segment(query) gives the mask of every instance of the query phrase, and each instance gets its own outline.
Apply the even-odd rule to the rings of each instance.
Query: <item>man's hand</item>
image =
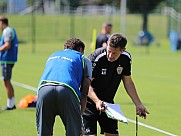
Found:
[[[139,115],[139,116],[144,118],[145,120],[148,113],[149,115],[149,113],[145,107],[141,104],[139,105],[137,105],[136,108],[136,114]]]
[[[103,101],[99,100],[96,102],[96,106],[97,110],[102,111],[104,111],[106,108],[106,106]]]

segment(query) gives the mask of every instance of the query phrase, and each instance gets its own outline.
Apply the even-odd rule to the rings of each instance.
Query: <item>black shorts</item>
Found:
[[[101,134],[108,133],[114,134],[118,134],[118,124],[117,120],[115,120],[108,118],[105,112],[101,112],[97,110],[95,104],[90,104],[88,101],[87,106],[87,107],[83,115],[84,131],[85,135],[97,134],[97,120],[99,124],[101,129]]]
[[[1,67],[3,80],[10,80],[12,76],[12,69],[14,65],[15,64],[1,64]]]

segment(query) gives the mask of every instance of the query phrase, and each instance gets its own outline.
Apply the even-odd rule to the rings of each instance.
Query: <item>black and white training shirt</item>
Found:
[[[99,34],[96,38],[96,49],[101,48],[103,43],[107,43],[108,39],[110,36],[109,34]]]
[[[96,50],[88,57],[92,63],[92,69],[93,67],[92,75],[93,79],[91,84],[97,96],[102,100],[109,102],[113,102],[114,97],[121,81],[121,80],[125,74],[125,76],[130,76],[131,74],[131,55],[126,51],[124,51],[116,61],[112,62],[108,61],[106,47],[103,47]]]

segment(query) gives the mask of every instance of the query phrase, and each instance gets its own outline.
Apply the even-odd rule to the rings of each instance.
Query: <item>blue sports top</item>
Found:
[[[44,72],[40,80],[39,87],[39,88],[45,84],[46,83],[51,83],[62,84],[70,88],[75,94],[79,99],[81,97],[81,93],[79,89],[80,86],[82,81],[83,74],[84,60],[84,56],[79,52],[74,50],[68,49],[63,50],[65,51],[58,51],[52,54],[48,59],[45,67]]]
[[[15,64],[13,63],[17,62],[18,46],[18,39],[16,33],[16,31],[12,28],[8,26],[9,27],[6,27],[3,31],[2,38],[1,36],[0,46],[3,46],[4,45],[6,41],[11,41],[11,46],[8,50],[4,51],[1,51],[0,54],[0,60],[1,64],[4,63],[11,64]]]

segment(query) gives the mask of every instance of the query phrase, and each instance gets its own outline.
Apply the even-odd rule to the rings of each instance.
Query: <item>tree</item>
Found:
[[[133,13],[141,13],[143,18],[143,21],[142,30],[147,32],[148,30],[148,14],[156,8],[156,6],[160,4],[162,2],[167,0],[127,0],[127,6],[130,12]]]
[[[7,3],[3,2],[5,1],[0,1],[0,13],[4,13],[7,9]]]
[[[70,4],[70,8],[73,9],[79,6],[80,4],[80,0],[68,0]]]
[[[143,22],[142,29],[143,31],[147,31],[148,29],[148,17],[149,13],[155,9],[161,2],[165,2],[168,0],[127,0],[127,7],[131,13],[141,13],[143,17]],[[99,5],[110,4],[110,5],[113,4],[118,6],[119,9],[120,1],[122,0],[89,0],[87,1],[91,1],[91,2]],[[79,0],[82,2],[83,2],[83,0]]]

